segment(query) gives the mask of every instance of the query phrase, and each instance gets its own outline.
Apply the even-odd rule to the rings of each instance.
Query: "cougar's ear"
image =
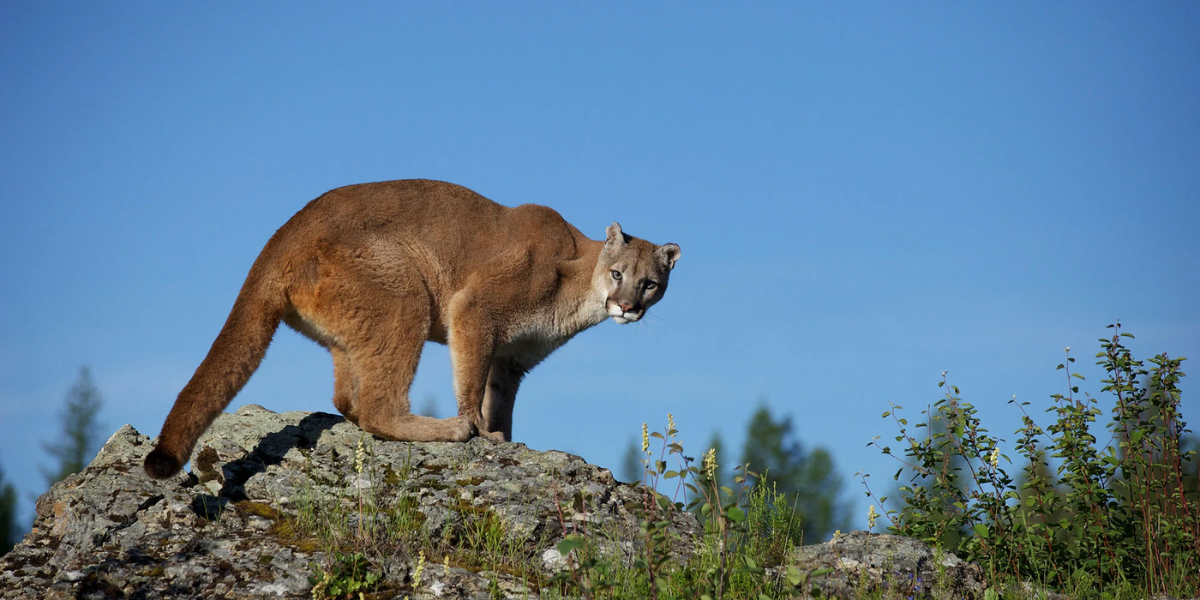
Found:
[[[659,261],[666,265],[670,270],[674,267],[681,254],[681,249],[677,244],[669,243],[660,246],[655,250],[655,254]]]
[[[622,231],[621,226],[615,220],[610,226],[606,228],[606,233],[607,237],[606,241],[606,245],[613,245],[618,246],[626,244],[626,238]]]

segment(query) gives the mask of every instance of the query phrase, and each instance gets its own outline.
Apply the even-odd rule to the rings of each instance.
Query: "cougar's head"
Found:
[[[607,237],[593,276],[593,286],[604,293],[606,313],[617,323],[624,324],[637,321],[643,317],[647,309],[659,301],[666,291],[670,272],[680,256],[680,247],[672,243],[659,246],[623,233],[619,224],[614,222],[607,230]]]

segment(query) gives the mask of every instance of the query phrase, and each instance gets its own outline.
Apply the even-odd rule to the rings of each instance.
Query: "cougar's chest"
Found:
[[[498,357],[516,359],[521,363],[531,367],[566,342],[571,336],[561,331],[548,315],[534,314],[511,324],[496,352]]]

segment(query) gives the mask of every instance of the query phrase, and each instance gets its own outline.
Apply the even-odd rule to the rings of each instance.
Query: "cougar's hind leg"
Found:
[[[464,441],[473,437],[475,430],[470,422],[464,418],[438,419],[411,414],[408,395],[431,324],[430,301],[424,286],[404,278],[392,280],[386,289],[373,278],[344,272],[346,286],[330,297],[330,313],[337,315],[336,322],[329,324],[340,344],[334,355],[336,376],[335,403],[344,414],[367,432],[389,439],[411,441]]]
[[[459,417],[440,419],[412,414],[408,394],[426,337],[393,333],[386,344],[377,343],[363,349],[355,349],[352,359],[360,378],[360,385],[354,410],[358,425],[368,432],[388,439],[412,441],[466,441],[475,435],[475,429],[467,418]]]

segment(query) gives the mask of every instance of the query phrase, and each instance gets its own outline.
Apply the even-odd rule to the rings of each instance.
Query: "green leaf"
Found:
[[[828,574],[834,572],[834,568],[825,567],[816,570],[811,573],[811,577],[816,577]]]
[[[726,515],[732,522],[740,523],[744,521],[745,517],[745,513],[740,507],[733,505],[726,510]]]
[[[802,572],[794,566],[788,566],[787,571],[787,578],[789,583],[793,586],[799,586],[807,579],[808,575]]]
[[[973,528],[974,532],[980,537],[986,539],[990,537],[990,532],[985,524],[976,524]]]
[[[581,538],[574,536],[569,536],[558,543],[557,549],[564,557],[574,550],[582,550],[585,544]]]

